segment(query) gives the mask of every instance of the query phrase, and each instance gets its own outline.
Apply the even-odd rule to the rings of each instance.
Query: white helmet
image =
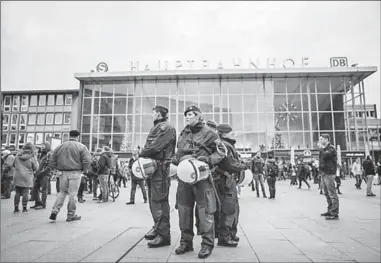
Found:
[[[208,178],[210,172],[209,167],[209,165],[203,162],[193,158],[189,158],[180,162],[177,168],[177,174],[180,180],[184,182],[185,183],[194,184],[202,180],[204,180]]]
[[[150,176],[156,171],[157,167],[157,165],[155,161],[149,158],[137,158],[132,165],[132,172],[137,178],[144,179]]]

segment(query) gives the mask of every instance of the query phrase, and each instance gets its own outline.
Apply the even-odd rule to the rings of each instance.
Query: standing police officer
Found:
[[[154,123],[154,127],[150,131],[144,147],[138,156],[141,157],[150,158],[156,161],[157,169],[151,177],[147,179],[149,206],[154,222],[154,227],[145,237],[146,239],[154,241],[148,242],[148,246],[152,248],[170,245],[170,208],[168,199],[170,184],[169,171],[170,161],[175,152],[176,144],[176,131],[173,125],[168,122],[168,110],[166,107],[157,105],[153,109],[152,118]]]
[[[193,240],[194,236],[193,227],[193,213],[195,202],[196,203],[200,220],[200,229],[202,237],[201,249],[198,255],[199,258],[205,258],[210,255],[214,246],[215,233],[214,232],[214,214],[217,210],[216,199],[216,194],[211,180],[208,179],[200,181],[192,185],[183,182],[179,180],[178,184],[176,200],[179,216],[179,222],[181,233],[180,245],[174,252],[179,255],[193,250]],[[219,163],[225,156],[217,150],[219,142],[219,138],[216,132],[206,126],[200,109],[195,106],[190,106],[185,110],[184,114],[187,126],[181,131],[178,142],[178,150],[172,161],[176,166],[181,161],[190,157],[196,158],[201,161],[206,163],[211,167]]]
[[[217,126],[217,131],[221,139],[221,141],[227,149],[227,155],[218,165],[216,172],[218,176],[218,190],[221,203],[221,208],[219,220],[218,241],[218,246],[236,247],[238,244],[238,237],[236,237],[232,230],[235,219],[236,221],[238,210],[238,201],[236,183],[236,178],[239,176],[240,172],[246,169],[246,165],[242,164],[239,160],[239,156],[235,148],[236,140],[232,138],[231,131],[233,130],[229,124],[221,124]]]

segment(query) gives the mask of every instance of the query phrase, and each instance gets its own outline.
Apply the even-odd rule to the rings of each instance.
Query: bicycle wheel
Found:
[[[115,199],[119,197],[120,191],[119,186],[117,185],[115,185],[115,189],[114,194]]]
[[[115,185],[109,185],[109,198],[110,196],[113,200],[114,203],[115,201]]]

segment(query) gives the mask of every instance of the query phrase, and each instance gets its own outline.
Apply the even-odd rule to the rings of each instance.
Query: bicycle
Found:
[[[114,203],[116,198],[117,199],[119,197],[120,191],[119,186],[115,183],[114,176],[113,176],[110,174],[108,178],[108,181],[109,197],[111,197],[113,200]]]

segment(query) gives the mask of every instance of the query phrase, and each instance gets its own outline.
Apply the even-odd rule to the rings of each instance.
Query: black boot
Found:
[[[21,212],[28,212],[27,206],[25,206],[27,205],[23,206],[23,211]]]
[[[212,252],[212,250],[208,248],[204,247],[203,246],[198,254],[198,258],[203,259],[208,257]]]
[[[157,235],[155,239],[153,241],[149,242],[148,243],[148,247],[153,248],[161,247],[170,245],[171,243],[169,238],[164,238],[159,235]]]
[[[175,253],[178,255],[181,255],[191,251],[193,251],[193,247],[192,245],[188,245],[184,243],[180,243],[180,245],[177,249],[176,247]]]
[[[20,211],[18,206],[15,206],[14,211],[14,213],[20,212]]]
[[[229,237],[230,238],[223,239],[219,239],[217,244],[218,246],[233,247],[237,247],[238,243],[234,241]]]
[[[144,237],[146,238],[144,239],[150,240],[154,240],[158,234],[157,233],[155,229],[153,227]]]
[[[128,205],[135,204],[135,202],[134,201],[130,201],[125,204]]]

